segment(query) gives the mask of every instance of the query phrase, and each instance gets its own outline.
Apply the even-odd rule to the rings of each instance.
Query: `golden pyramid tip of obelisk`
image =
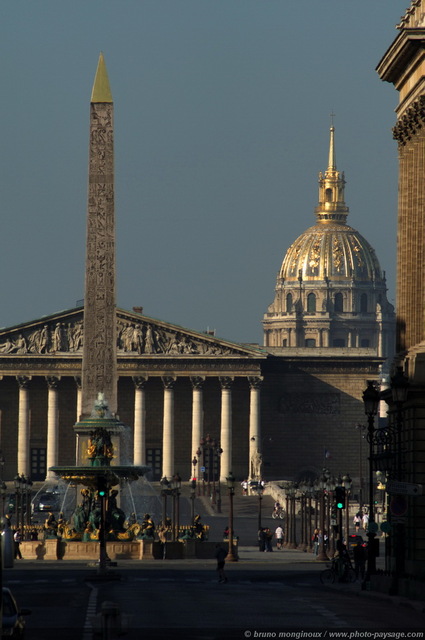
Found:
[[[96,74],[92,90],[91,99],[91,103],[112,103],[113,101],[106,67],[103,54],[101,51],[99,58]]]

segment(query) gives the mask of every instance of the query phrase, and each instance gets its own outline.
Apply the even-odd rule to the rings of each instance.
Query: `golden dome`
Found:
[[[334,222],[323,223],[319,222],[302,233],[288,250],[282,264],[280,275],[285,281],[297,281],[301,277],[303,281],[314,280],[340,280],[374,281],[383,279],[379,263],[374,250],[361,234],[348,225]]]
[[[331,125],[328,167],[324,174],[319,173],[319,203],[315,210],[317,223],[305,231],[292,245],[287,252],[282,264],[279,277],[287,281],[301,280],[305,281],[330,280],[337,281],[354,279],[360,281],[376,281],[384,279],[373,247],[354,229],[345,223],[349,210],[345,203],[344,196],[345,179],[344,173],[337,171],[334,144],[334,127]]]

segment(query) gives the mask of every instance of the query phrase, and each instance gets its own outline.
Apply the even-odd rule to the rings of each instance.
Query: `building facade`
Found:
[[[425,384],[425,248],[424,244],[425,222],[425,183],[424,179],[425,159],[425,1],[413,0],[397,27],[399,33],[379,63],[377,70],[382,80],[393,83],[398,92],[397,119],[393,131],[393,135],[398,144],[399,170],[396,320],[397,324],[397,354],[395,364],[401,366],[410,383],[407,401],[398,407],[388,398],[393,426],[400,432],[400,441],[397,454],[400,458],[400,471],[398,480],[410,483],[425,484],[425,408],[424,404]],[[406,508],[400,524],[404,529],[404,550],[406,573],[425,579],[425,495],[419,495],[414,498],[406,499]]]

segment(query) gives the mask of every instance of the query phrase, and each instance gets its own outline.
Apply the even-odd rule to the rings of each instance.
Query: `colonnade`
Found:
[[[175,472],[174,445],[175,441],[175,422],[174,409],[176,376],[162,376],[163,390],[162,470],[162,476],[172,477]],[[233,440],[232,417],[232,388],[235,377],[227,376],[218,376],[221,392],[220,443],[222,451],[220,469],[220,480],[224,482],[232,467],[233,456],[232,446]],[[17,472],[30,477],[30,419],[29,396],[30,376],[17,376],[19,388]],[[47,433],[46,452],[47,480],[55,477],[49,469],[58,465],[59,447],[59,429],[58,388],[60,377],[47,375],[46,380],[48,397],[47,406]],[[146,464],[146,385],[148,377],[139,376],[132,378],[134,385],[134,422],[133,445],[133,464],[138,465]],[[248,377],[249,389],[249,458],[247,465],[251,477],[253,457],[261,448],[260,391],[262,377],[258,376]],[[204,376],[190,376],[192,388],[192,402],[191,447],[189,464],[195,456],[204,433]],[[81,403],[81,379],[75,378],[77,386],[77,409],[76,422],[80,421]]]

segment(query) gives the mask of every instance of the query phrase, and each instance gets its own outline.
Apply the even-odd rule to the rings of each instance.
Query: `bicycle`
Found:
[[[285,511],[281,506],[281,508],[273,510],[272,515],[271,513],[272,519],[281,519],[283,520],[285,516]]]
[[[335,581],[348,583],[352,583],[356,581],[356,574],[354,570],[350,564],[344,561],[344,565],[342,575],[340,573],[340,569],[338,559],[334,557],[331,564],[326,566],[329,567],[322,571],[320,575],[320,580],[322,584],[333,584]]]

